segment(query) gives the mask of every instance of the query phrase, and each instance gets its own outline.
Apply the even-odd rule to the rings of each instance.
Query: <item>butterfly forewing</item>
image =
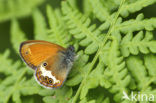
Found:
[[[20,54],[21,56],[28,66],[29,66],[33,69],[36,69],[39,64],[44,61],[50,57],[54,56],[56,55],[58,51],[60,51],[64,50],[64,48],[60,46],[59,45],[44,41],[38,40],[32,40],[24,42],[23,42],[20,47]]]

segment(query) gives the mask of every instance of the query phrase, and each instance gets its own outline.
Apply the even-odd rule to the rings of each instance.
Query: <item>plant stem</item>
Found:
[[[79,87],[77,92],[76,93],[76,94],[73,99],[72,103],[76,103],[78,97],[83,86],[86,81],[87,78],[89,74],[93,68],[94,65],[97,60],[100,53],[100,50],[101,52],[104,45],[105,45],[109,37],[110,36],[115,24],[120,13],[121,6],[124,4],[125,0],[122,0],[120,4],[118,12],[116,13],[114,21],[112,22],[108,32],[105,37],[103,41],[104,41],[102,45],[100,46],[99,47],[99,48],[91,64],[90,68],[87,73],[82,82],[80,85],[80,87]]]

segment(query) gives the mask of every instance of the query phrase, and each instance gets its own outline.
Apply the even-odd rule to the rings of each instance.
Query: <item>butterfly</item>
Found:
[[[61,87],[66,79],[68,74],[71,69],[76,55],[75,50],[73,46],[69,46],[68,48],[65,48],[59,45],[45,41],[39,40],[29,40],[21,43],[19,51],[21,57],[26,64],[35,71],[34,74],[36,81],[42,86],[48,88],[56,88]]]

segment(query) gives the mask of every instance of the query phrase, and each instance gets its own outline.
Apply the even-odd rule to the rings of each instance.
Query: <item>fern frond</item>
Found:
[[[11,27],[11,41],[13,45],[13,47],[17,54],[18,52],[19,54],[19,46],[21,43],[22,42],[27,40],[25,36],[25,34],[20,28],[17,20],[13,19],[15,20],[12,20]]]
[[[149,75],[149,76],[154,77],[156,76],[155,73],[156,75],[156,68],[155,70],[156,66],[156,56],[152,54],[148,54],[150,55],[145,55],[144,59],[146,68],[147,68]],[[156,84],[156,81],[155,82]]]
[[[40,39],[50,41],[54,43],[59,44],[63,46],[67,46],[67,44],[71,38],[71,34],[70,36],[68,32],[67,31],[65,26],[64,28],[64,23],[61,16],[60,11],[56,9],[57,10],[53,10],[48,4],[47,9],[48,22],[50,27],[49,31],[47,28],[45,19],[41,13],[37,10],[34,12],[34,16],[32,17],[34,17],[35,31],[35,37],[36,39]]]
[[[82,99],[79,103],[96,103],[96,100],[92,99],[94,100],[87,100],[87,98]]]
[[[141,91],[142,94],[146,94],[147,96],[151,96],[151,94],[155,96],[156,94],[156,89],[152,89],[150,86],[149,88],[145,88],[147,89]],[[144,98],[144,102],[146,99],[147,98]]]
[[[143,8],[155,3],[156,1],[156,0],[138,0],[134,2],[129,4],[124,4],[121,9],[120,15],[124,17],[126,17],[131,13],[137,12],[138,11],[142,9]]]
[[[113,39],[108,55],[108,66],[104,72],[104,76],[112,85],[111,89],[110,87],[110,92],[115,94],[114,99],[114,100],[118,102],[121,101],[122,93],[124,91],[126,91],[126,87],[127,87],[131,80],[131,78],[129,74],[128,73],[128,69],[126,67],[124,59],[120,54],[117,41],[116,39]]]
[[[120,21],[118,18],[119,21],[117,25],[115,26],[114,31],[119,31],[126,34],[126,33],[130,32],[137,31],[145,29],[145,30],[150,31],[154,30],[155,27],[156,29],[156,18],[145,19],[143,20],[144,15],[143,14],[139,14],[134,21],[134,19],[133,19],[126,21],[122,23],[121,24],[122,21],[120,17]]]
[[[35,39],[40,40],[49,40],[49,38],[47,34],[47,28],[45,19],[42,14],[38,9],[37,9],[33,11],[33,17],[34,25],[34,29]]]
[[[100,45],[101,45],[102,41],[101,42],[102,37],[100,35],[101,33],[99,29],[96,29],[96,25],[91,25],[91,22],[89,18],[87,18],[80,13],[78,11],[71,8],[70,5],[65,2],[63,2],[62,5],[62,9],[65,16],[65,20],[67,21],[67,25],[71,34],[77,39],[81,41],[78,43],[82,46],[87,46],[86,50],[85,48],[85,53],[87,54],[91,54],[95,53]]]
[[[34,77],[31,81],[33,80],[33,82],[31,82],[25,78],[22,77],[27,73],[27,68],[23,68],[20,61],[17,61],[13,63],[13,61],[10,61],[10,57],[9,59],[8,57],[10,53],[7,50],[4,54],[4,56],[0,56],[0,60],[1,58],[2,62],[4,65],[1,65],[0,70],[3,74],[7,75],[7,77],[2,80],[4,81],[1,81],[0,88],[1,88],[0,93],[0,102],[4,103],[8,103],[8,102],[12,96],[12,101],[17,103],[21,103],[22,101],[20,97],[23,95],[30,95],[37,94],[40,89],[40,88],[36,87],[39,85],[36,85],[35,87],[34,82],[37,84],[34,80]],[[13,19],[15,20],[12,20],[11,31],[11,41],[13,45],[15,51],[18,52],[20,43],[26,40],[25,34],[24,33],[20,28],[17,20]],[[4,66],[5,64],[5,68]],[[7,69],[6,67],[7,65]]]
[[[71,95],[72,97],[73,92],[72,88],[70,88],[65,86],[57,90],[55,90],[55,97],[49,96],[44,97],[43,100],[45,103],[59,102],[60,103],[68,103],[66,102],[70,101]]]
[[[44,0],[21,0],[23,1],[19,0],[10,0],[12,1],[6,0],[8,1],[4,0],[1,0],[0,3],[0,16],[1,14],[0,18],[0,22],[3,21],[4,21],[8,20],[12,18],[22,17],[30,15],[33,9],[42,3]]]
[[[86,80],[87,81],[83,87],[81,92],[80,97],[81,100],[86,97],[87,93],[88,93],[89,89],[96,88],[99,84],[100,86],[100,80],[102,76],[103,68],[104,70],[104,65],[101,63],[99,63],[95,69],[90,73]]]
[[[90,0],[84,0],[83,3],[83,11],[84,15],[89,16],[91,16],[92,12],[92,7],[89,1]]]
[[[24,96],[29,95],[36,94],[38,93],[40,89],[36,82],[35,81],[33,77],[33,79],[29,81],[24,78],[23,77],[27,70],[27,68],[21,68],[21,69],[17,71],[17,70],[13,72],[12,70],[12,75],[11,75],[6,78],[1,82],[0,87],[1,88],[0,91],[1,91],[0,94],[1,98],[0,96],[0,102],[4,103],[8,103],[9,100],[12,96],[12,101],[16,102],[17,103],[21,103],[21,101],[22,101],[20,97],[23,95],[26,95]],[[36,86],[34,84],[35,82]],[[10,68],[13,69],[15,68]]]
[[[39,93],[40,96],[49,96],[54,95],[55,91],[51,90],[50,92],[49,89],[42,89],[44,90],[40,90]]]
[[[129,33],[122,39],[120,48],[121,50],[122,55],[125,57],[129,56],[131,54],[136,55],[140,52],[144,54],[146,54],[150,52],[155,53],[156,53],[156,41],[151,39],[153,39],[153,34],[150,32],[146,32],[145,36],[144,36],[142,31],[141,31],[133,37],[133,34],[131,33]]]
[[[59,12],[61,11],[58,9],[53,10],[50,6],[47,6],[47,14],[49,22],[50,30],[51,34],[49,34],[49,36],[51,39],[51,41],[55,42],[63,46],[67,46],[67,44],[71,38],[71,36],[66,29],[65,24],[61,15],[63,15]]]
[[[108,97],[106,98],[101,102],[104,103],[110,103],[110,99]]]
[[[101,4],[104,3],[100,0],[89,0],[90,4],[91,3],[93,10],[94,13],[97,18],[101,21],[106,21],[107,20],[110,24],[112,21],[112,19],[109,12],[106,7],[105,7]]]
[[[107,0],[109,1],[100,0],[102,4],[103,4],[105,8],[108,8],[109,12],[110,12],[117,9],[121,2],[120,0],[119,4],[114,3],[118,0]]]
[[[138,89],[142,89],[147,82],[148,84],[149,78],[147,75],[147,72],[145,66],[143,65],[143,61],[137,56],[130,56],[126,61],[128,69],[131,73],[138,85],[137,86]],[[138,74],[139,72],[139,76]]]
[[[9,58],[10,54],[10,50],[6,50],[3,54],[0,54],[0,60],[2,64],[1,66],[0,64],[0,73],[2,73],[6,75],[9,75],[13,73],[17,70],[17,67],[18,69],[21,64],[21,62],[17,61],[17,62],[13,64],[13,61]],[[11,68],[8,67],[12,66],[11,67]],[[13,68],[15,69],[10,69]],[[7,67],[7,68],[6,69],[6,67]]]

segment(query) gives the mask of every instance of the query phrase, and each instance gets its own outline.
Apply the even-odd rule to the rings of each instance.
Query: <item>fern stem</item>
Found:
[[[93,68],[94,65],[97,60],[101,50],[102,50],[102,48],[105,44],[109,37],[112,31],[112,29],[113,29],[119,15],[121,10],[121,6],[124,4],[125,0],[122,0],[120,4],[119,9],[117,13],[113,22],[112,22],[108,32],[105,37],[104,40],[103,44],[100,46],[94,58],[88,71],[81,84],[80,83],[80,87],[79,87],[77,92],[76,93],[76,94],[73,99],[72,103],[76,103],[78,97],[83,86],[86,81],[87,78],[89,74]]]
[[[103,47],[111,34],[112,30],[113,32],[114,26],[119,16],[121,9],[122,5],[124,4],[125,0],[122,0],[120,4],[119,9],[115,16],[115,18],[111,24],[111,25],[108,32],[105,37],[103,41],[102,47]]]
[[[76,103],[78,97],[83,86],[86,81],[87,78],[94,65],[98,58],[99,54],[99,49],[93,60],[88,71],[83,80],[81,84],[80,83],[80,87],[79,87],[77,92],[76,93],[76,94],[73,99],[72,103]]]

